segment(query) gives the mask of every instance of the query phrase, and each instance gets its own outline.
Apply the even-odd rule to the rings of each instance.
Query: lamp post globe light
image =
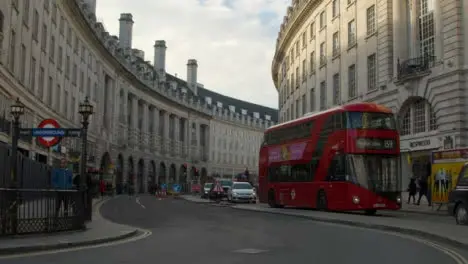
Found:
[[[87,163],[87,131],[89,124],[89,118],[94,112],[94,108],[89,101],[89,97],[85,97],[85,99],[79,106],[78,112],[82,117],[82,145],[81,152],[80,185],[79,190],[82,191],[83,196],[83,200],[85,211],[85,220],[91,221],[92,209],[92,203],[91,190],[86,188],[87,170],[86,171]]]

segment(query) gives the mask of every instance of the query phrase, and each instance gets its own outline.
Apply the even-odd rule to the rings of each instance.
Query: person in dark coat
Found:
[[[416,198],[417,188],[416,182],[414,178],[411,178],[410,182],[408,186],[408,190],[409,194],[407,203],[409,204],[411,199],[412,197],[413,199],[413,204],[417,203],[416,202]]]

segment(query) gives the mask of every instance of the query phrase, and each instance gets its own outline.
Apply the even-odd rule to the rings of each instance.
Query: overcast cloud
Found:
[[[271,76],[271,65],[278,29],[290,0],[97,0],[97,14],[98,20],[103,21],[107,30],[118,36],[119,21],[119,13],[132,13],[135,23],[133,29],[133,48],[142,49],[145,53],[145,59],[153,61],[154,45],[155,40],[166,40],[167,49],[166,60],[166,69],[169,74],[177,74],[181,79],[186,79],[186,67],[187,59],[197,59],[199,65],[198,72],[198,82],[204,84],[206,88],[237,98],[272,107],[278,108],[277,92],[274,88]]]

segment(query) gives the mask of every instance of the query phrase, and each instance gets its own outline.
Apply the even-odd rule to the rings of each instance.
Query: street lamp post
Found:
[[[11,181],[10,185],[11,189],[15,189],[19,186],[18,182],[17,167],[17,154],[18,150],[19,130],[20,123],[19,121],[20,117],[24,114],[24,105],[20,101],[18,97],[13,105],[11,105],[11,113],[13,117],[12,145],[10,160]],[[18,210],[17,197],[18,193],[15,191],[10,191],[11,196],[9,195],[10,204],[11,212],[11,224],[14,234],[17,230],[17,218]]]
[[[82,193],[83,197],[83,202],[85,210],[85,220],[91,221],[92,216],[92,198],[90,194],[89,185],[87,189],[86,183],[87,175],[86,169],[87,165],[87,131],[89,123],[89,118],[93,113],[93,107],[90,103],[88,97],[86,97],[83,103],[80,103],[79,108],[79,113],[82,117],[82,144],[81,153],[80,176],[80,184],[79,189]]]
[[[11,105],[11,113],[13,117],[13,125],[12,138],[11,161],[11,186],[14,187],[18,187],[17,164],[17,153],[18,149],[19,131],[20,122],[19,121],[20,117],[24,114],[24,106],[20,101],[18,97],[17,99],[13,105]]]

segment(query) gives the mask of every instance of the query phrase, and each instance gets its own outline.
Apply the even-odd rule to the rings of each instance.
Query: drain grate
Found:
[[[245,249],[241,249],[233,251],[234,253],[251,254],[257,254],[267,252],[268,250],[257,249],[251,248],[247,248]]]

